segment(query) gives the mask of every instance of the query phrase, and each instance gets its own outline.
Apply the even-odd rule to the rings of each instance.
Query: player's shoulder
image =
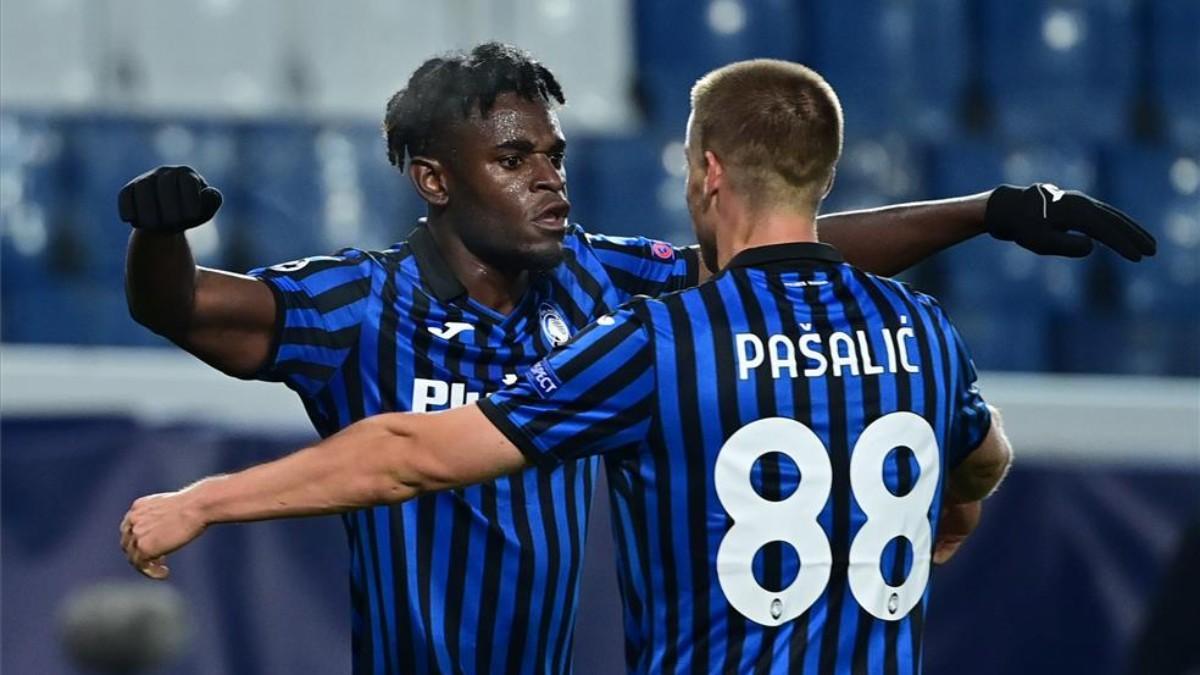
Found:
[[[380,251],[348,247],[329,254],[308,256],[252,270],[250,275],[264,277],[287,277],[297,281],[301,281],[316,276],[368,276],[373,268],[382,268],[386,266],[388,258],[396,253],[391,249]]]
[[[663,293],[657,296],[641,295],[634,295],[619,307],[628,310],[629,314],[645,325],[660,323],[669,323],[672,315],[677,315],[681,312],[687,312],[687,308],[693,305],[702,291],[702,286],[715,283],[716,278],[700,285]]]
[[[667,261],[672,260],[678,252],[675,247],[666,241],[644,236],[612,235],[587,232],[580,226],[574,225],[578,234],[578,243],[602,254],[606,252],[612,252],[635,255],[639,257],[647,257],[656,258]]]
[[[939,313],[943,312],[939,302],[935,297],[913,287],[910,283],[890,277],[876,275],[848,265],[847,266],[855,280],[862,285],[870,284],[884,293],[910,302],[916,305]]]

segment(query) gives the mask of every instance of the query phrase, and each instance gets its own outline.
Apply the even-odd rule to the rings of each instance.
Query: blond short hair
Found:
[[[695,84],[690,94],[693,112],[690,143],[692,153],[711,151],[722,161],[735,188],[757,207],[785,206],[815,209],[831,178],[842,149],[843,119],[841,107],[833,88],[816,72],[800,64],[778,60],[763,59],[733,63],[708,73]]]

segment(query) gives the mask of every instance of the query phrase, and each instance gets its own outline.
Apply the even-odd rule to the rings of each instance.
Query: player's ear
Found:
[[[724,186],[725,178],[725,171],[723,165],[717,156],[710,150],[705,150],[704,155],[705,163],[704,196],[709,197],[720,188]]]
[[[415,188],[422,199],[432,206],[446,206],[449,200],[445,168],[439,160],[425,156],[418,156],[411,159],[408,174]]]

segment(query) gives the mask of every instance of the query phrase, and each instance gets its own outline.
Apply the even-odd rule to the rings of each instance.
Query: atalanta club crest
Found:
[[[571,334],[569,327],[556,307],[544,302],[539,309],[540,326],[544,335],[552,347],[558,347],[570,340]]]

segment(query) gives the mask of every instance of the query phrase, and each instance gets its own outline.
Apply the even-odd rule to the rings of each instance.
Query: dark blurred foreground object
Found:
[[[62,604],[59,619],[63,644],[72,661],[83,671],[116,675],[132,675],[144,673],[173,662],[182,652],[187,639],[186,609],[181,595],[169,586],[138,582],[103,582],[73,592]]]
[[[1153,603],[1148,607],[1133,653],[1129,675],[1200,675],[1200,642],[1197,638],[1196,608],[1200,601],[1200,515],[1198,512],[1182,536],[1176,553],[1160,584]]]

